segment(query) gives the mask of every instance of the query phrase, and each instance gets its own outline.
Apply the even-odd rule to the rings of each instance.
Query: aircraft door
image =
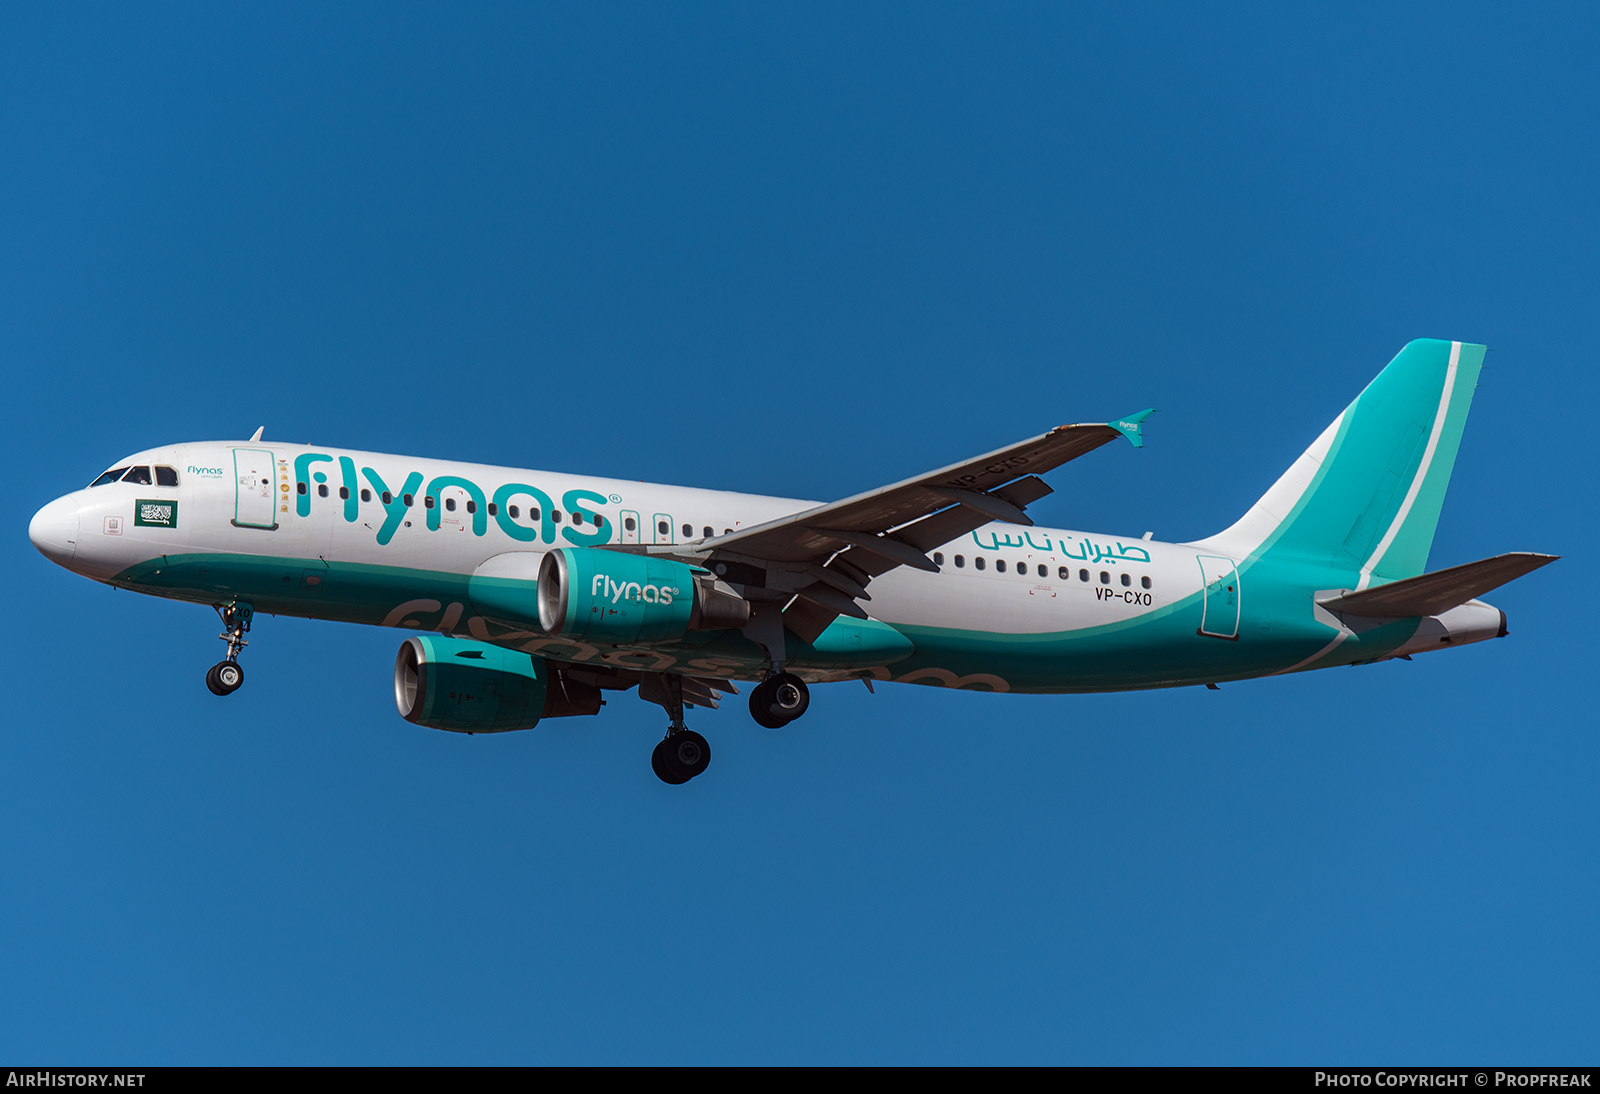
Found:
[[[1241,602],[1237,570],[1232,559],[1213,556],[1198,556],[1203,582],[1203,606],[1199,634],[1228,639],[1237,639]]]
[[[674,543],[672,517],[667,514],[658,513],[653,515],[652,522],[652,530],[654,534],[654,543],[664,545]]]
[[[235,526],[270,530],[277,529],[273,483],[275,472],[273,454],[268,450],[240,448],[233,451],[236,491],[236,507],[232,522]]]

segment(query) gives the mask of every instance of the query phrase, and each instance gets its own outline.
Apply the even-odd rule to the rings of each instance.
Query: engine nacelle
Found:
[[[470,640],[429,635],[407,638],[397,654],[394,678],[396,706],[404,719],[429,728],[468,733],[497,732],[531,728],[543,718],[598,713],[601,705],[600,689],[575,681],[543,659],[521,652]]]
[[[544,555],[538,579],[539,622],[546,631],[566,638],[624,645],[668,641],[682,637],[687,631],[738,628],[750,619],[750,603],[704,569],[667,559],[591,548],[563,548]]]

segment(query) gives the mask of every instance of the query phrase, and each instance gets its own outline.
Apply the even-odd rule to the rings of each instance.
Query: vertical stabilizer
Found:
[[[1410,342],[1237,523],[1202,543],[1240,560],[1268,555],[1358,572],[1355,588],[1366,588],[1374,577],[1390,581],[1423,573],[1485,351],[1482,345],[1424,339]]]

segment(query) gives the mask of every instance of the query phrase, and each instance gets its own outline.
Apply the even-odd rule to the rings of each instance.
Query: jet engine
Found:
[[[704,569],[672,560],[591,548],[560,548],[544,555],[538,576],[539,622],[546,631],[566,638],[622,645],[675,640],[689,631],[739,628],[750,620],[750,602]]]
[[[397,654],[394,677],[396,708],[406,720],[425,727],[467,733],[498,732],[531,728],[544,718],[597,714],[602,703],[599,688],[573,680],[558,667],[530,654],[465,639],[430,635],[407,638]]]

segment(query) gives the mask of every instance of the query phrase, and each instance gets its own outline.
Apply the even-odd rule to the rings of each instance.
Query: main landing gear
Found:
[[[654,748],[651,758],[652,769],[663,782],[673,785],[684,783],[705,771],[710,761],[711,749],[705,738],[684,725],[685,694],[696,705],[716,707],[715,691],[738,691],[729,682],[689,679],[670,673],[646,673],[639,683],[640,698],[662,706],[671,719],[666,735]],[[763,682],[753,688],[750,698],[751,714],[757,723],[769,729],[779,729],[803,715],[809,706],[809,689],[803,680],[776,665]]]
[[[804,681],[792,673],[777,671],[751,690],[749,704],[752,719],[766,729],[780,729],[803,715],[809,707],[809,691]]]
[[[666,708],[671,720],[666,736],[654,747],[651,760],[653,772],[664,782],[674,786],[684,783],[705,771],[710,763],[710,745],[703,736],[687,728],[684,722],[683,682],[680,676],[662,674],[651,678],[650,698]]]
[[[224,696],[236,691],[243,684],[244,676],[242,667],[238,662],[239,653],[248,643],[243,637],[250,629],[253,618],[253,608],[247,603],[236,602],[216,607],[225,629],[218,637],[227,643],[227,657],[209,669],[206,675],[207,688],[215,695]]]
[[[703,772],[709,764],[710,756],[709,745],[704,736],[680,726],[669,730],[668,736],[658,743],[652,753],[651,764],[655,773],[663,782],[673,785],[681,784]]]

